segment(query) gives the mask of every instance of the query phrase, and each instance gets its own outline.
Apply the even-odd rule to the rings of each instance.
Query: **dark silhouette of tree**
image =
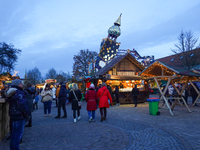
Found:
[[[197,45],[198,38],[194,37],[193,32],[189,30],[190,31],[181,31],[181,32],[178,38],[178,42],[174,44],[175,48],[176,49],[171,49],[176,55],[177,53],[177,59],[181,59],[182,63],[182,66],[189,70],[195,66],[196,64],[197,66],[197,60],[199,56],[200,53],[198,49],[198,51],[194,51],[195,48],[197,48],[196,43]]]
[[[46,79],[56,79],[57,75],[57,73],[55,69],[53,68],[52,68],[46,73],[45,78]]]
[[[1,43],[0,44],[0,71],[1,73],[6,72],[11,72],[13,70],[18,58],[18,54],[22,53],[21,52],[21,50],[14,48],[14,45],[10,44],[9,45],[4,42],[3,42]]]
[[[32,83],[34,85],[41,83],[42,79],[42,77],[41,73],[37,67],[33,68],[35,69],[30,70],[26,73],[26,77],[30,83]]]
[[[88,49],[86,50],[80,50],[77,55],[74,55],[73,60],[74,58],[73,70],[73,74],[75,77],[78,76],[87,76],[88,74],[88,62],[91,62],[95,57],[96,55],[97,57],[97,53],[94,51],[89,51]]]

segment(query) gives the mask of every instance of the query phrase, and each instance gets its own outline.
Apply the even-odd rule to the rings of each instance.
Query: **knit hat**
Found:
[[[92,84],[88,87],[94,89],[95,88],[94,84]]]
[[[12,85],[16,86],[20,86],[18,85],[23,83],[22,82],[20,79],[16,79],[12,81]]]

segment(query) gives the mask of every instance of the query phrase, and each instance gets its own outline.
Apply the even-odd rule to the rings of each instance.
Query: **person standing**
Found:
[[[35,100],[33,106],[34,111],[36,109],[38,109],[38,106],[39,96],[37,92],[35,94]]]
[[[135,85],[135,86],[132,90],[133,99],[135,104],[135,107],[137,107],[137,97],[139,93],[139,88],[138,90],[137,85]]]
[[[51,106],[53,98],[52,99],[53,94],[50,88],[50,85],[48,84],[47,83],[44,89],[41,93],[42,99],[42,101],[44,105],[44,114],[45,118],[47,115],[47,111],[48,109],[48,113],[49,117],[52,117],[51,112]]]
[[[34,95],[36,92],[35,88],[33,88],[31,83],[28,82],[26,85],[26,87],[24,91],[25,91],[25,95],[28,103],[28,106],[30,113],[29,112],[30,116],[28,122],[28,124],[24,127],[32,127],[32,114],[31,114],[33,111],[33,103]]]
[[[117,85],[115,88],[115,92],[114,92],[117,103],[116,106],[120,106],[119,99],[119,89]]]
[[[17,79],[16,79],[12,81],[12,87],[7,91],[7,95],[10,109],[9,110],[10,117],[12,121],[12,130],[10,140],[10,150],[18,150],[19,148],[20,141],[22,137],[24,130],[25,125],[25,121],[30,117],[28,107],[27,100],[25,96],[25,92],[23,90],[23,85],[21,80]]]
[[[74,124],[76,121],[76,111],[78,116],[78,122],[81,118],[80,113],[81,106],[78,105],[78,101],[79,103],[82,97],[81,91],[79,89],[77,85],[78,84],[73,84],[73,86],[70,92],[69,97],[69,101],[73,102],[72,103],[72,108],[73,112]]]
[[[57,84],[56,93],[56,106],[54,107],[58,107],[58,99],[60,88],[59,84],[58,86]]]
[[[53,97],[53,101],[57,102],[56,101],[56,89],[54,85],[52,88]]]
[[[100,89],[98,90],[97,95],[97,96],[99,100],[99,105],[101,117],[101,122],[104,120],[106,120],[107,110],[106,108],[110,108],[109,107],[108,99],[110,99],[110,103],[112,104],[112,98],[107,88],[105,83],[103,82]]]
[[[192,97],[192,105],[193,105],[198,95],[196,91],[192,85],[191,84],[191,89],[190,90]],[[199,89],[194,81],[193,83],[197,90]],[[194,106],[197,106],[196,102]]]
[[[60,118],[61,114],[61,107],[62,107],[64,114],[65,115],[61,118],[67,118],[66,106],[66,102],[67,94],[66,84],[61,83],[61,87],[59,92],[58,101],[58,114],[55,118],[57,119]]]
[[[95,87],[94,84],[91,84],[88,91],[85,96],[85,99],[87,103],[87,109],[89,118],[89,122],[93,121],[94,123],[95,119],[95,111],[97,108],[97,96],[95,91]]]
[[[188,87],[186,87],[185,90],[184,94],[184,98],[188,106],[188,98],[189,94],[188,91]]]
[[[67,90],[67,97],[66,104],[69,105],[69,91],[70,91],[68,87]]]

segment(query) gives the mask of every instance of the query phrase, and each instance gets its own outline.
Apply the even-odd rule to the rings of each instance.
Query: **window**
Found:
[[[194,56],[194,54],[193,52],[190,56],[190,57]]]
[[[173,59],[172,57],[171,62],[174,61],[174,57]]]
[[[183,59],[183,56],[181,56],[180,59]]]

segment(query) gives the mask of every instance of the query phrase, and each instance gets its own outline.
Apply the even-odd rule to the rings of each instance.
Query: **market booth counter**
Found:
[[[112,89],[112,97],[115,104],[116,100],[116,99],[114,95],[115,87],[116,86],[120,87],[119,88],[119,100],[120,104],[130,104],[134,103],[133,99],[132,90],[135,85],[137,85],[137,87],[139,90],[139,95],[137,97],[137,102],[139,103],[146,102],[146,100],[149,96],[148,87],[147,89],[148,85],[146,81],[145,83],[145,80],[107,80],[106,83],[110,85]]]
[[[10,121],[9,112],[9,105],[7,101],[6,103],[4,98],[0,98],[0,141],[8,134],[10,129],[9,128],[9,119]]]

